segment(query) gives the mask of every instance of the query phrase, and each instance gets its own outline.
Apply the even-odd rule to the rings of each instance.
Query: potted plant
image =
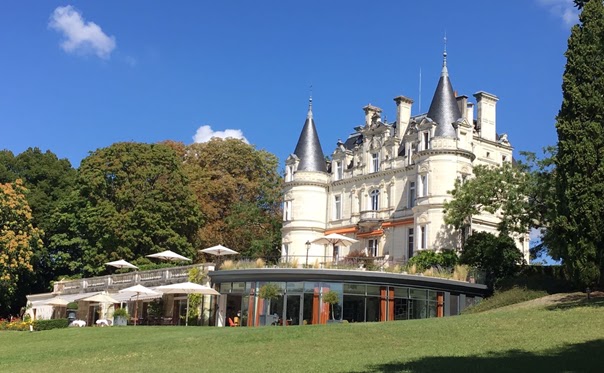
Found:
[[[333,290],[329,290],[327,293],[323,294],[323,302],[329,304],[329,305],[331,309],[331,318],[330,322],[336,322],[334,314],[334,309],[335,305],[339,303],[339,293]]]
[[[267,320],[270,309],[271,300],[276,299],[281,295],[281,291],[280,287],[273,283],[266,283],[260,288],[258,292],[258,296],[266,301],[265,315],[261,315],[261,320],[264,318],[263,322],[261,321],[261,325],[269,325],[277,322],[279,320],[273,320],[272,322],[268,322]]]
[[[113,325],[116,326],[126,326],[128,321],[129,315],[126,309],[124,308],[119,308],[115,310],[114,309],[113,318]]]

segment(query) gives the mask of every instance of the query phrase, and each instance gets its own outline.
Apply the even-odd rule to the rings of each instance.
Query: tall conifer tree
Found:
[[[567,62],[563,78],[563,102],[557,118],[558,147],[556,158],[556,180],[557,208],[556,215],[545,238],[553,256],[561,258],[568,269],[571,276],[580,284],[587,285],[602,284],[604,265],[604,54],[604,5],[602,0],[595,0],[585,3],[580,18],[580,23],[573,27],[566,52]]]

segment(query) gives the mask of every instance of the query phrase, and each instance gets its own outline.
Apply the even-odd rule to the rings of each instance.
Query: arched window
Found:
[[[370,192],[370,209],[374,211],[378,211],[379,209],[379,190],[377,189],[375,189]]]

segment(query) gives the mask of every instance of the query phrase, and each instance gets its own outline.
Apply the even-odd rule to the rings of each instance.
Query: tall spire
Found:
[[[435,137],[457,137],[455,129],[452,124],[459,119],[461,115],[452,86],[450,81],[447,67],[446,35],[444,41],[443,64],[441,75],[430,106],[427,116],[438,124],[435,131]]]
[[[294,154],[301,160],[296,170],[303,171],[312,171],[327,172],[325,158],[321,147],[313,118],[312,107],[312,94],[309,99],[309,106],[306,120],[295,149]]]

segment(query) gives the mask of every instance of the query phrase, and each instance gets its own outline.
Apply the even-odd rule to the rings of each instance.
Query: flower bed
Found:
[[[30,331],[30,325],[32,325],[32,322],[28,320],[26,321],[23,320],[18,318],[13,318],[12,320],[4,319],[0,319],[0,330],[26,331]]]

